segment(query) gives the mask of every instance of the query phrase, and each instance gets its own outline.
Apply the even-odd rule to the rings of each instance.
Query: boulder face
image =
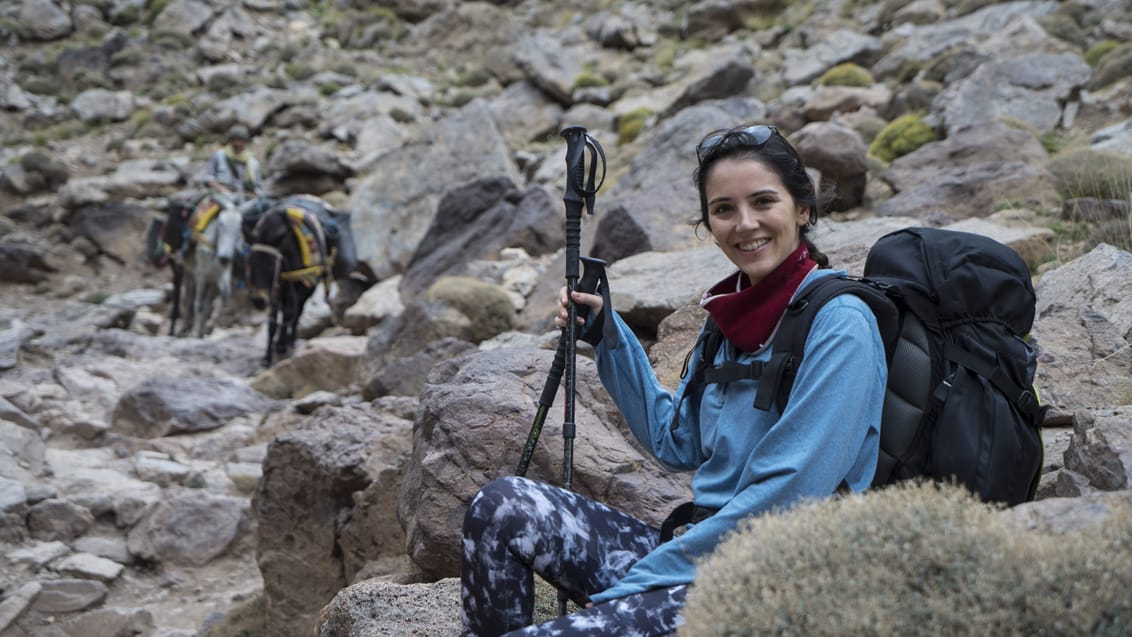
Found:
[[[380,494],[361,495],[371,485],[379,481],[390,494],[400,490],[396,474],[408,453],[409,422],[363,404],[337,408],[321,408],[292,430],[272,440],[263,463],[263,475],[252,504],[257,524],[257,558],[268,601],[266,634],[279,637],[313,632],[318,611],[350,582],[346,575],[360,571],[365,561],[382,559],[384,550],[403,554],[403,542],[399,540],[400,528],[388,525],[365,530],[379,540],[361,541],[357,523],[381,518],[369,509],[382,503],[385,497]],[[348,555],[344,556],[339,536],[344,528],[348,529]],[[363,503],[356,512],[355,497]]]
[[[414,425],[412,457],[407,467],[397,511],[407,536],[407,552],[417,566],[432,578],[454,577],[459,573],[460,531],[467,504],[480,488],[497,477],[514,474],[534,419],[539,398],[555,355],[552,351],[523,347],[478,352],[436,365],[421,395],[421,410]],[[584,357],[577,358],[576,438],[573,445],[573,490],[658,525],[677,503],[691,498],[687,478],[662,469],[626,438],[627,426],[601,384],[592,361]],[[549,410],[527,476],[553,484],[562,484],[563,442],[559,409]],[[559,395],[555,404],[561,406],[564,397]]]

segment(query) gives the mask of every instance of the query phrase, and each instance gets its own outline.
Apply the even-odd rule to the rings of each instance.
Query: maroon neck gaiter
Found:
[[[749,353],[757,352],[768,344],[790,300],[805,278],[817,265],[809,256],[806,246],[803,242],[773,271],[754,285],[750,285],[748,277],[740,271],[733,274],[717,283],[704,293],[701,304],[711,315],[725,337],[743,351]]]

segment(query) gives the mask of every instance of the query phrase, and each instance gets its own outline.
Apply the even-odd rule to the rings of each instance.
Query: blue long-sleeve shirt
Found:
[[[686,394],[690,373],[674,393],[661,386],[641,345],[620,317],[612,313],[619,332],[618,347],[610,349],[603,340],[597,347],[595,357],[601,379],[639,441],[664,465],[674,470],[693,470],[692,485],[695,503],[720,511],[645,555],[617,584],[590,598],[598,603],[655,588],[693,582],[696,561],[712,552],[723,536],[746,517],[832,494],[845,482],[854,492],[868,488],[874,475],[879,449],[879,429],[887,372],[885,353],[874,316],[863,301],[852,295],[839,295],[826,304],[816,315],[804,348],[804,355],[784,412],[755,410],[753,404],[759,380],[701,385],[701,391]],[[772,347],[751,355],[740,351],[725,341],[716,358],[716,366],[728,360],[744,363],[769,360]],[[808,275],[803,285],[837,271],[817,270]]]

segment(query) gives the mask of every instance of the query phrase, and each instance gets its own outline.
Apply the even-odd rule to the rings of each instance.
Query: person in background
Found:
[[[230,128],[227,134],[225,146],[215,151],[208,160],[199,179],[211,192],[223,192],[236,193],[244,197],[260,196],[262,192],[262,177],[258,160],[253,155],[248,147],[250,136],[248,128],[240,123]]]
[[[646,522],[575,493],[526,478],[504,477],[487,484],[472,500],[464,518],[461,570],[464,636],[664,636],[676,632],[688,587],[694,584],[696,560],[707,556],[742,519],[786,508],[808,499],[831,497],[840,490],[861,491],[870,486],[878,460],[880,420],[887,376],[885,349],[873,314],[864,302],[851,294],[834,297],[815,317],[785,410],[772,405],[766,412],[752,406],[761,381],[749,378],[724,384],[690,382],[702,362],[703,333],[692,350],[690,370],[674,393],[660,385],[642,345],[616,312],[607,313],[617,328],[617,343],[605,343],[593,323],[603,317],[601,296],[574,292],[573,301],[592,308],[583,335],[593,335],[598,373],[636,438],[669,470],[691,472],[695,508],[689,519],[674,524],[685,531],[668,540]],[[701,199],[697,225],[703,225],[737,270],[709,287],[701,301],[726,337],[713,363],[747,364],[770,360],[773,335],[791,299],[805,284],[836,273],[808,236],[819,214],[816,190],[798,153],[774,127],[758,125],[715,131],[697,145],[698,166],[693,175]],[[581,610],[532,627],[535,573],[568,594]],[[555,324],[565,327],[567,299],[563,288]]]

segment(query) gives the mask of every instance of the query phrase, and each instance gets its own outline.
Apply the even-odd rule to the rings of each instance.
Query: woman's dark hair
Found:
[[[828,257],[819,251],[808,235],[816,223],[820,212],[816,188],[800,156],[790,143],[773,127],[761,125],[749,126],[745,125],[730,129],[720,129],[707,134],[697,147],[698,166],[692,174],[700,197],[700,217],[692,220],[693,225],[710,228],[706,189],[706,180],[715,164],[722,159],[750,159],[760,162],[775,172],[788,190],[797,206],[810,208],[809,222],[800,228],[801,239],[805,244],[812,258],[822,268],[829,268]]]

